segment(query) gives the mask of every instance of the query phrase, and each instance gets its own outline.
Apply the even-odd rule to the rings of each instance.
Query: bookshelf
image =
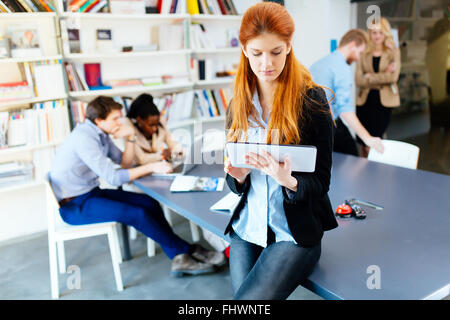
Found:
[[[4,71],[14,65],[59,60],[63,65],[63,91],[47,95],[39,95],[15,101],[0,101],[0,112],[32,109],[35,104],[63,101],[66,115],[70,115],[70,103],[74,101],[88,102],[98,95],[133,98],[142,93],[150,93],[158,99],[174,93],[184,94],[191,91],[216,90],[223,88],[231,88],[234,76],[216,77],[201,80],[192,76],[190,67],[193,60],[214,59],[224,63],[224,67],[229,67],[238,62],[240,55],[240,47],[229,47],[225,30],[229,28],[238,30],[242,15],[191,14],[187,13],[157,14],[151,13],[133,14],[111,13],[107,12],[93,13],[66,12],[63,0],[51,0],[57,12],[28,12],[0,13],[0,35],[4,35],[8,25],[20,24],[30,26],[36,29],[39,36],[41,51],[39,55],[27,55],[15,57],[0,58],[0,84],[12,80],[3,76],[12,74]],[[42,203],[44,189],[41,178],[49,170],[56,148],[66,139],[64,134],[51,141],[0,148],[0,163],[11,161],[28,161],[34,164],[34,180],[0,187],[0,194],[2,205],[2,212],[17,212],[15,221],[29,220],[29,212],[34,211],[32,228],[24,230],[21,222],[12,222],[16,227],[6,226],[0,230],[0,241],[9,237],[46,230],[45,209]],[[102,80],[120,79],[126,77],[147,77],[171,74],[185,74],[188,78],[158,85],[115,88],[104,90],[90,90],[70,91],[69,82],[64,67],[65,62],[77,64],[92,63],[101,63]],[[150,28],[163,25],[180,25],[183,29],[183,44],[180,48],[151,50],[141,49],[130,52],[121,52],[121,46],[137,46],[155,40]],[[224,128],[225,115],[201,116],[193,109],[191,117],[167,123],[171,130],[187,129],[192,132],[195,125],[202,124],[205,131],[209,128]],[[192,45],[191,32],[192,25],[200,23],[205,26],[211,39],[215,42],[214,48],[197,48]],[[78,28],[80,32],[80,53],[66,52],[64,48],[64,23],[71,28]],[[96,47],[96,34],[90,31],[101,28],[112,30],[113,46],[117,49],[110,52],[100,52]],[[258,0],[235,1],[240,13]],[[20,203],[25,191],[28,202]]]

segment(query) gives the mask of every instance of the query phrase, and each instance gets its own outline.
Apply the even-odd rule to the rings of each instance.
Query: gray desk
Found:
[[[450,177],[420,170],[411,170],[368,161],[365,159],[334,153],[332,177],[329,195],[334,209],[347,198],[355,197],[384,206],[384,210],[380,211],[365,207],[367,215],[366,220],[338,220],[339,227],[325,233],[322,243],[322,255],[314,271],[303,286],[326,299],[440,299],[450,294]],[[220,193],[192,193],[176,194],[168,192],[171,180],[158,178],[147,177],[134,182],[140,189],[197,224],[223,237],[223,232],[229,220],[229,215],[209,212],[209,207],[229,191],[227,187]],[[205,176],[223,176],[223,167],[218,165],[196,167],[190,174]],[[379,288],[369,289],[368,284],[378,284],[372,279],[379,274]],[[375,274],[372,268],[378,268]]]

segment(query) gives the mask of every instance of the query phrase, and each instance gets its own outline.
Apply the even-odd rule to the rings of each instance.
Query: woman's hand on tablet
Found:
[[[235,178],[240,184],[244,183],[246,176],[250,173],[251,169],[247,168],[241,168],[233,167],[230,160],[226,159],[224,165],[224,171],[228,174]]]
[[[294,191],[298,190],[297,189],[297,180],[292,176],[291,163],[289,157],[286,157],[283,163],[276,161],[271,155],[271,154],[263,150],[262,149],[260,154],[256,154],[251,152],[246,155],[246,163],[251,166],[261,171],[270,176],[275,180],[281,185]]]

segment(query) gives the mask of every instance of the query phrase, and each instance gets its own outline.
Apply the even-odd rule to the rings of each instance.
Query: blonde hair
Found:
[[[371,27],[369,27],[369,39],[367,49],[366,51],[369,52],[373,51],[374,47],[373,43],[370,36],[370,29],[376,28],[380,28],[381,32],[385,35],[385,39],[383,43],[383,50],[390,50],[395,47],[395,43],[393,37],[390,24],[386,18],[382,17],[380,17],[379,23],[376,23],[376,19],[373,19],[371,23]]]

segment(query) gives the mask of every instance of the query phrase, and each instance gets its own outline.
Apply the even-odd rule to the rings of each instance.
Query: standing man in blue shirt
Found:
[[[99,176],[113,186],[118,186],[153,172],[166,173],[172,171],[172,167],[165,161],[155,162],[132,168],[134,161],[134,145],[136,138],[132,127],[124,125],[121,120],[122,116],[121,112],[122,106],[109,97],[99,96],[88,104],[86,111],[86,118],[85,122],[77,126],[57,151],[50,174],[50,182],[60,205],[60,213],[63,220],[69,224],[76,225],[115,221],[132,226],[160,244],[163,250],[172,261],[171,271],[173,275],[180,276],[187,274],[195,275],[214,271],[214,265],[222,265],[226,261],[223,253],[209,251],[198,245],[191,245],[176,235],[166,220],[159,203],[146,195],[119,190],[99,189]],[[110,133],[116,138],[126,138],[124,153],[120,151],[109,137]],[[120,165],[121,169],[115,169],[113,162]]]
[[[356,115],[354,102],[352,96],[352,88],[354,84],[354,79],[351,67],[351,64],[358,61],[362,53],[366,50],[367,36],[363,30],[357,29],[352,29],[345,34],[341,39],[337,50],[314,63],[309,69],[315,82],[332,90],[334,94],[334,99],[330,102],[331,108],[336,125],[334,137],[334,144],[333,151],[359,156],[355,141],[343,121],[361,138],[367,146],[375,148],[379,152],[383,153],[384,147],[380,138],[371,136],[360,122]],[[328,90],[326,90],[328,100],[332,99],[332,93]]]

